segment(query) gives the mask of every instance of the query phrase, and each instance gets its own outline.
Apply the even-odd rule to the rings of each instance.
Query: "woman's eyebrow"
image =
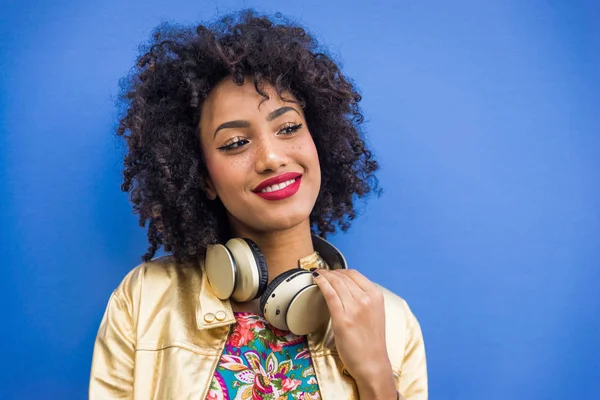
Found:
[[[289,106],[285,106],[271,112],[267,117],[267,121],[271,121],[276,118],[290,111],[294,111],[300,115],[298,111],[294,108]]]
[[[218,126],[213,135],[213,140],[216,136],[216,135],[220,130],[230,128],[246,128],[250,126],[250,122],[243,120],[233,120],[235,121],[230,121],[223,123],[222,124]]]
[[[217,127],[213,135],[213,140],[216,136],[216,135],[220,130],[230,128],[246,128],[250,126],[250,122],[243,120],[233,120],[235,121],[230,121],[223,123]],[[288,106],[284,106],[269,113],[267,117],[267,121],[271,121],[280,116],[290,111],[293,111],[300,115],[300,114],[295,108]]]

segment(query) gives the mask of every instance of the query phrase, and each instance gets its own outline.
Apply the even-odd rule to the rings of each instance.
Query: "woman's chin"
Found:
[[[302,214],[300,215],[296,215],[290,216],[290,215],[271,218],[268,218],[260,221],[256,221],[257,225],[263,229],[257,229],[264,232],[270,232],[283,231],[298,227],[304,223],[309,227],[309,214]]]
[[[284,231],[292,229],[297,227],[308,221],[308,216],[301,218],[292,218],[285,220],[279,220],[273,221],[265,227],[265,231],[268,232]],[[308,227],[311,225],[307,222],[306,226]]]
[[[242,232],[247,230],[266,233],[290,230],[304,224],[309,228],[310,224],[309,220],[310,214],[307,212],[299,212],[293,213],[287,212],[285,213],[271,213],[263,214],[260,216],[256,214],[249,216],[246,218],[236,218],[230,219],[235,231],[240,231]],[[237,224],[240,229],[235,229]]]

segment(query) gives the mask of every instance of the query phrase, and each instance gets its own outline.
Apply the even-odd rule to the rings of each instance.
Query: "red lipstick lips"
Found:
[[[301,182],[302,174],[298,173],[289,172],[266,180],[260,183],[253,191],[257,195],[266,200],[281,200],[293,196],[299,189]]]

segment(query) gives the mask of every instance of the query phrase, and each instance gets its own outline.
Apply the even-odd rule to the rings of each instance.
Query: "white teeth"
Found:
[[[261,193],[273,192],[274,191],[280,190],[292,184],[296,181],[296,179],[292,179],[281,183],[272,185],[265,188],[261,190]]]

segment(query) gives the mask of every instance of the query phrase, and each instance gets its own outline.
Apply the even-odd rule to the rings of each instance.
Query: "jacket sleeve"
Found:
[[[133,310],[131,298],[124,289],[127,285],[128,277],[111,296],[98,331],[94,347],[89,388],[89,399],[133,399],[133,382],[135,339],[133,324]]]
[[[409,400],[428,400],[428,382],[425,349],[424,342],[420,325],[413,313],[407,305],[407,328],[405,350],[400,377],[398,384],[398,389],[402,399]]]

